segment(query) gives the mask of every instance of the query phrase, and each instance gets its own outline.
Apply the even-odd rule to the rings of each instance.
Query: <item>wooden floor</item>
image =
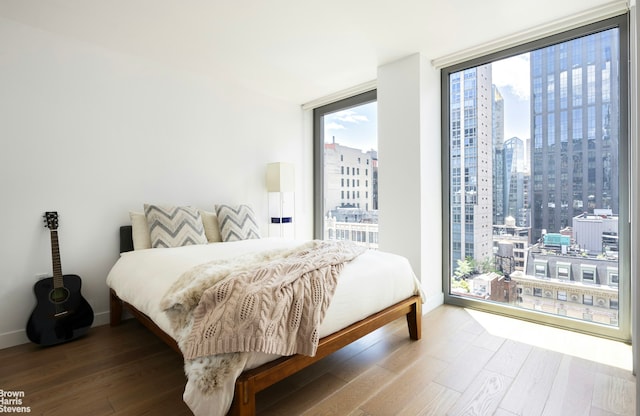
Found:
[[[449,306],[442,306],[424,316],[422,341],[410,341],[405,320],[399,320],[339,351],[311,367],[259,394],[258,399],[258,415],[499,415],[559,415],[636,415],[635,379],[629,371],[631,352],[628,346]],[[115,328],[104,326],[92,329],[88,336],[67,344],[42,349],[30,344],[0,350],[0,390],[24,393],[21,404],[37,415],[191,415],[181,398],[184,382],[181,358],[132,319]]]

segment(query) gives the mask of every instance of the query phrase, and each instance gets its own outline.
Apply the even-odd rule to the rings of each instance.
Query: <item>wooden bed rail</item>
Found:
[[[255,415],[256,408],[255,395],[261,391],[370,333],[401,317],[406,315],[410,338],[414,340],[421,340],[422,299],[416,295],[402,301],[351,325],[335,333],[320,339],[316,354],[313,358],[299,354],[280,358],[253,369],[243,372],[236,381],[234,397],[228,415],[235,416],[250,416]],[[144,325],[177,352],[181,353],[176,341],[163,331],[145,314],[141,312],[131,305],[121,300],[114,291],[110,289],[110,322],[113,327],[121,321],[123,310],[126,309]]]
[[[116,326],[121,322],[123,310],[125,309],[129,311],[135,318],[175,351],[182,355],[182,353],[176,341],[169,335],[161,329],[145,314],[141,312],[133,306],[121,300],[117,295],[113,289],[110,289],[110,326]]]
[[[236,382],[234,400],[229,415],[236,416],[246,416],[255,415],[255,395],[260,391],[278,382],[370,333],[399,318],[406,315],[411,340],[417,340],[421,339],[421,312],[422,302],[420,296],[414,296],[394,305],[351,325],[344,329],[321,339],[315,356],[295,355],[278,359],[251,370],[246,371],[240,375]]]

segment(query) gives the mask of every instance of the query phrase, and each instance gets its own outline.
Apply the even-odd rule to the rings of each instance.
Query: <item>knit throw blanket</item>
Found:
[[[202,358],[218,354],[216,361],[223,366],[241,365],[244,361],[228,353],[259,351],[270,354],[287,355],[297,354],[315,355],[319,340],[318,330],[336,287],[338,276],[346,263],[366,250],[349,242],[332,242],[315,240],[292,249],[272,251],[238,257],[230,260],[210,262],[196,267],[183,274],[162,299],[161,306],[168,315],[186,361],[187,374],[195,358],[202,365]],[[215,386],[221,378],[232,370],[213,370],[209,368],[202,371],[208,372],[200,386],[205,391]],[[206,363],[211,368],[214,363]]]

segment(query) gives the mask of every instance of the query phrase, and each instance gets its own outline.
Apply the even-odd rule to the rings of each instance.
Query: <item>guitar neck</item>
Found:
[[[53,269],[53,278],[54,288],[63,287],[63,279],[59,247],[57,230],[51,230],[51,246]]]

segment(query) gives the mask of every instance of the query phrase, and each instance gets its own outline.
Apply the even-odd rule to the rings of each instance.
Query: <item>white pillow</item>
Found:
[[[205,234],[209,243],[218,242],[222,242],[219,228],[219,224],[217,216],[214,212],[200,210],[200,213],[202,220],[204,228]]]
[[[145,214],[141,212],[137,212],[131,211],[129,214],[131,220],[132,228],[132,234],[133,244],[134,250],[138,250],[147,249],[151,248],[151,242],[149,230],[146,219]]]

